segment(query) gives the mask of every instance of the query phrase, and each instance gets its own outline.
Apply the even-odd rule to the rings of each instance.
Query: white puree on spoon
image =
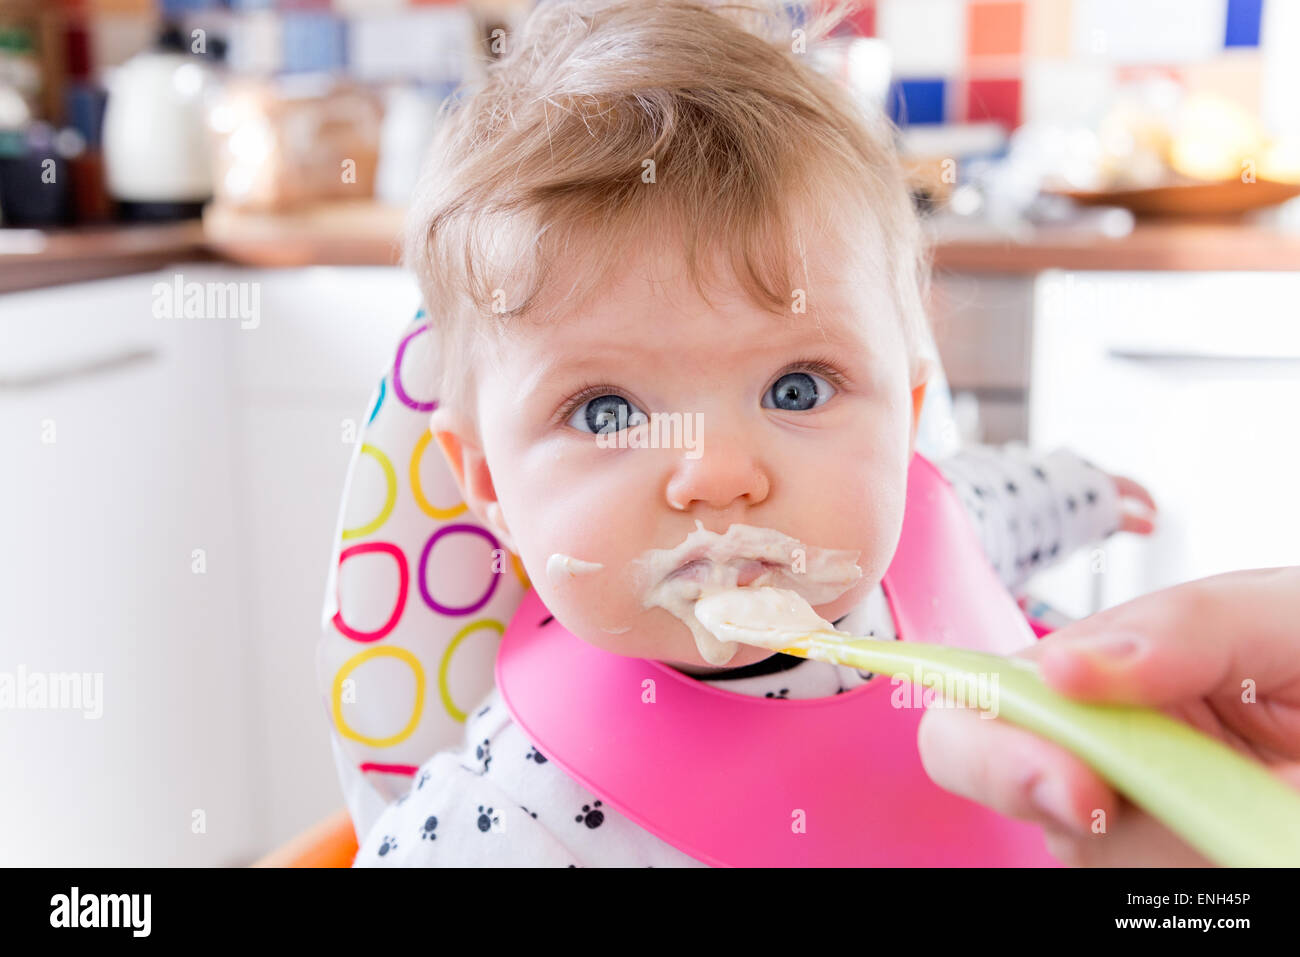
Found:
[[[720,641],[742,643],[778,650],[796,645],[801,638],[813,633],[850,637],[848,633],[839,631],[817,614],[809,603],[796,592],[784,588],[762,587],[723,590],[701,598],[694,606],[695,617]]]
[[[696,618],[696,601],[723,592],[744,592],[770,587],[790,590],[811,605],[825,604],[839,597],[863,575],[856,563],[858,551],[829,549],[808,545],[773,529],[733,523],[723,535],[707,530],[697,518],[696,527],[681,544],[671,549],[651,549],[634,563],[641,578],[644,607],[662,607],[685,623],[694,637],[701,657],[712,666],[725,665],[738,651],[738,639],[717,637]],[[808,613],[825,628],[831,628],[808,608]],[[724,605],[723,611],[738,606]]]

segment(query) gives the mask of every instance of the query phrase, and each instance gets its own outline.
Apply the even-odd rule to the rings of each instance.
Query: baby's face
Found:
[[[867,272],[834,243],[808,246],[807,311],[777,318],[750,301],[737,286],[712,295],[712,307],[699,298],[678,257],[643,255],[583,309],[544,325],[517,322],[480,372],[478,400],[481,481],[467,499],[480,517],[519,554],[539,597],[564,625],[587,642],[615,653],[664,661],[704,674],[709,669],[684,623],[662,608],[642,606],[647,584],[636,563],[648,550],[677,547],[698,526],[722,534],[734,523],[772,528],[811,546],[857,551],[862,576],[847,592],[816,610],[830,622],[849,611],[884,576],[900,535],[907,472],[924,383],[912,381],[911,362],[897,315],[883,293],[859,278]],[[680,430],[678,447],[611,447],[619,434],[598,431],[625,415],[635,427],[637,414],[678,413],[695,431]],[[584,574],[547,573],[548,559],[556,553],[601,566]],[[742,644],[727,666],[737,667],[768,657],[772,652]]]

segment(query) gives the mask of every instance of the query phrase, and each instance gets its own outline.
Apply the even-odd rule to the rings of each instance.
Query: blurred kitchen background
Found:
[[[419,302],[414,283],[395,267],[397,233],[442,101],[479,76],[531,2],[425,3],[403,0],[0,0],[0,596],[0,670],[102,672],[109,677],[104,720],[63,712],[0,711],[0,864],[245,864],[341,806],[312,662],[345,469],[375,384]],[[958,423],[945,440],[1065,445],[1150,487],[1162,510],[1150,539],[1122,536],[1033,580],[1029,591],[1076,617],[1165,585],[1231,569],[1300,561],[1300,0],[875,0],[809,56],[894,117],[934,249],[933,315]],[[237,318],[185,318],[179,301],[160,318],[158,289],[192,282],[233,287],[255,310]],[[206,830],[191,829],[191,810],[204,809]]]

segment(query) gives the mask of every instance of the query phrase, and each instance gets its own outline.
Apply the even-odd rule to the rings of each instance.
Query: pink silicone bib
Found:
[[[812,700],[779,700],[740,695],[703,684],[657,662],[612,654],[592,647],[565,630],[530,589],[503,636],[496,666],[496,682],[513,717],[542,753],[608,804],[647,830],[696,859],[715,866],[1054,866],[1038,827],[1002,817],[931,783],[920,762],[916,740],[922,708],[892,706],[896,684],[885,675],[845,693]],[[882,582],[902,640],[949,644],[1006,654],[1035,641],[1032,630],[986,559],[959,501],[935,467],[917,454],[909,471],[906,510],[897,553]],[[647,703],[647,681],[653,682],[653,703]],[[899,691],[911,702],[911,685]]]

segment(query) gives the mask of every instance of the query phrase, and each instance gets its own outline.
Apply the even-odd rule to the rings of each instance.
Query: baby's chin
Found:
[[[736,642],[733,656],[721,664],[707,662],[701,654],[694,638],[686,627],[675,618],[668,616],[669,624],[664,626],[657,622],[619,634],[602,633],[598,634],[583,633],[578,636],[588,643],[603,650],[629,657],[655,661],[675,669],[696,673],[714,672],[747,666],[770,657],[774,653],[768,649]],[[653,618],[668,614],[660,609],[655,609],[646,617]]]
[[[702,658],[693,635],[684,624],[664,610],[656,608],[640,612],[624,631],[616,633],[610,628],[580,626],[570,630],[584,642],[602,650],[627,657],[656,661],[674,668],[681,666],[696,669],[718,668]],[[721,668],[729,668],[756,661],[768,656],[772,652],[737,643],[735,655]]]

